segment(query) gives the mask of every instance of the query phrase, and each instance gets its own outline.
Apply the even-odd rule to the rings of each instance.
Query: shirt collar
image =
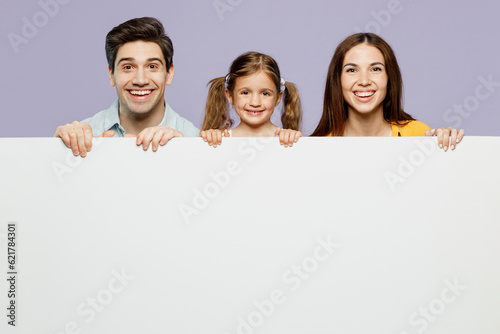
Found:
[[[119,128],[122,128],[120,122],[118,107],[119,105],[119,100],[117,100],[105,111],[105,127],[107,130],[112,129],[115,125]],[[165,106],[165,110],[163,118],[158,125],[163,126],[169,126],[175,129],[175,117],[172,117],[174,113],[173,109],[164,101]]]

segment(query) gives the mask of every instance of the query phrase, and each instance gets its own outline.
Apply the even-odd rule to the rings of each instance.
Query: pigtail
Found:
[[[288,129],[299,130],[301,126],[302,116],[302,108],[298,90],[294,84],[290,82],[286,82],[285,85],[283,106],[283,110],[281,118],[282,125],[284,129]]]
[[[217,129],[222,130],[229,129],[233,126],[233,121],[229,115],[229,111],[225,93],[225,77],[220,77],[211,80],[208,84],[210,86],[207,98],[205,111],[205,115],[201,130]]]

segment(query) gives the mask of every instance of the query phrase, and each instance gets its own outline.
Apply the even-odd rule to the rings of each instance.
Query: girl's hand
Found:
[[[446,128],[440,127],[437,129],[427,130],[425,134],[428,136],[437,136],[438,140],[438,144],[439,148],[442,148],[446,152],[449,146],[453,151],[456,146],[462,139],[464,135],[464,129],[458,130],[450,127]]]
[[[225,137],[229,137],[229,133],[228,130],[224,130],[224,133],[220,130],[209,129],[211,130],[207,130],[201,131],[200,135],[206,143],[207,141],[210,146],[216,147],[221,144],[223,135]]]
[[[275,132],[275,136],[279,136],[280,144],[285,146],[286,147],[292,147],[294,143],[296,143],[297,142],[299,138],[303,136],[301,132],[296,130],[288,129],[282,129],[278,128]]]
[[[153,152],[157,150],[159,145],[163,146],[171,139],[175,137],[183,137],[183,133],[168,126],[153,126],[145,129],[139,133],[136,137],[136,143],[138,146],[142,144],[143,149],[147,150],[151,142]],[[125,137],[134,137],[134,135],[126,134]]]

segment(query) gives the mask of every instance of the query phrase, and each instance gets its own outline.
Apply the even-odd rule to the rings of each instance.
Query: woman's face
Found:
[[[388,78],[383,55],[380,50],[373,46],[365,43],[356,46],[349,50],[346,54],[343,62],[341,76],[341,81],[343,96],[348,105],[348,113],[358,113],[364,115],[369,115],[375,113],[381,113],[383,116],[383,102],[386,96],[387,90]]]

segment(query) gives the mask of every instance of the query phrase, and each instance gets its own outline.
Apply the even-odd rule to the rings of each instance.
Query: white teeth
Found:
[[[359,97],[368,97],[374,95],[375,92],[356,92],[355,95]]]
[[[141,95],[139,96],[147,95],[151,93],[151,90],[140,91],[134,90],[135,91],[131,91],[129,92],[133,95]]]

